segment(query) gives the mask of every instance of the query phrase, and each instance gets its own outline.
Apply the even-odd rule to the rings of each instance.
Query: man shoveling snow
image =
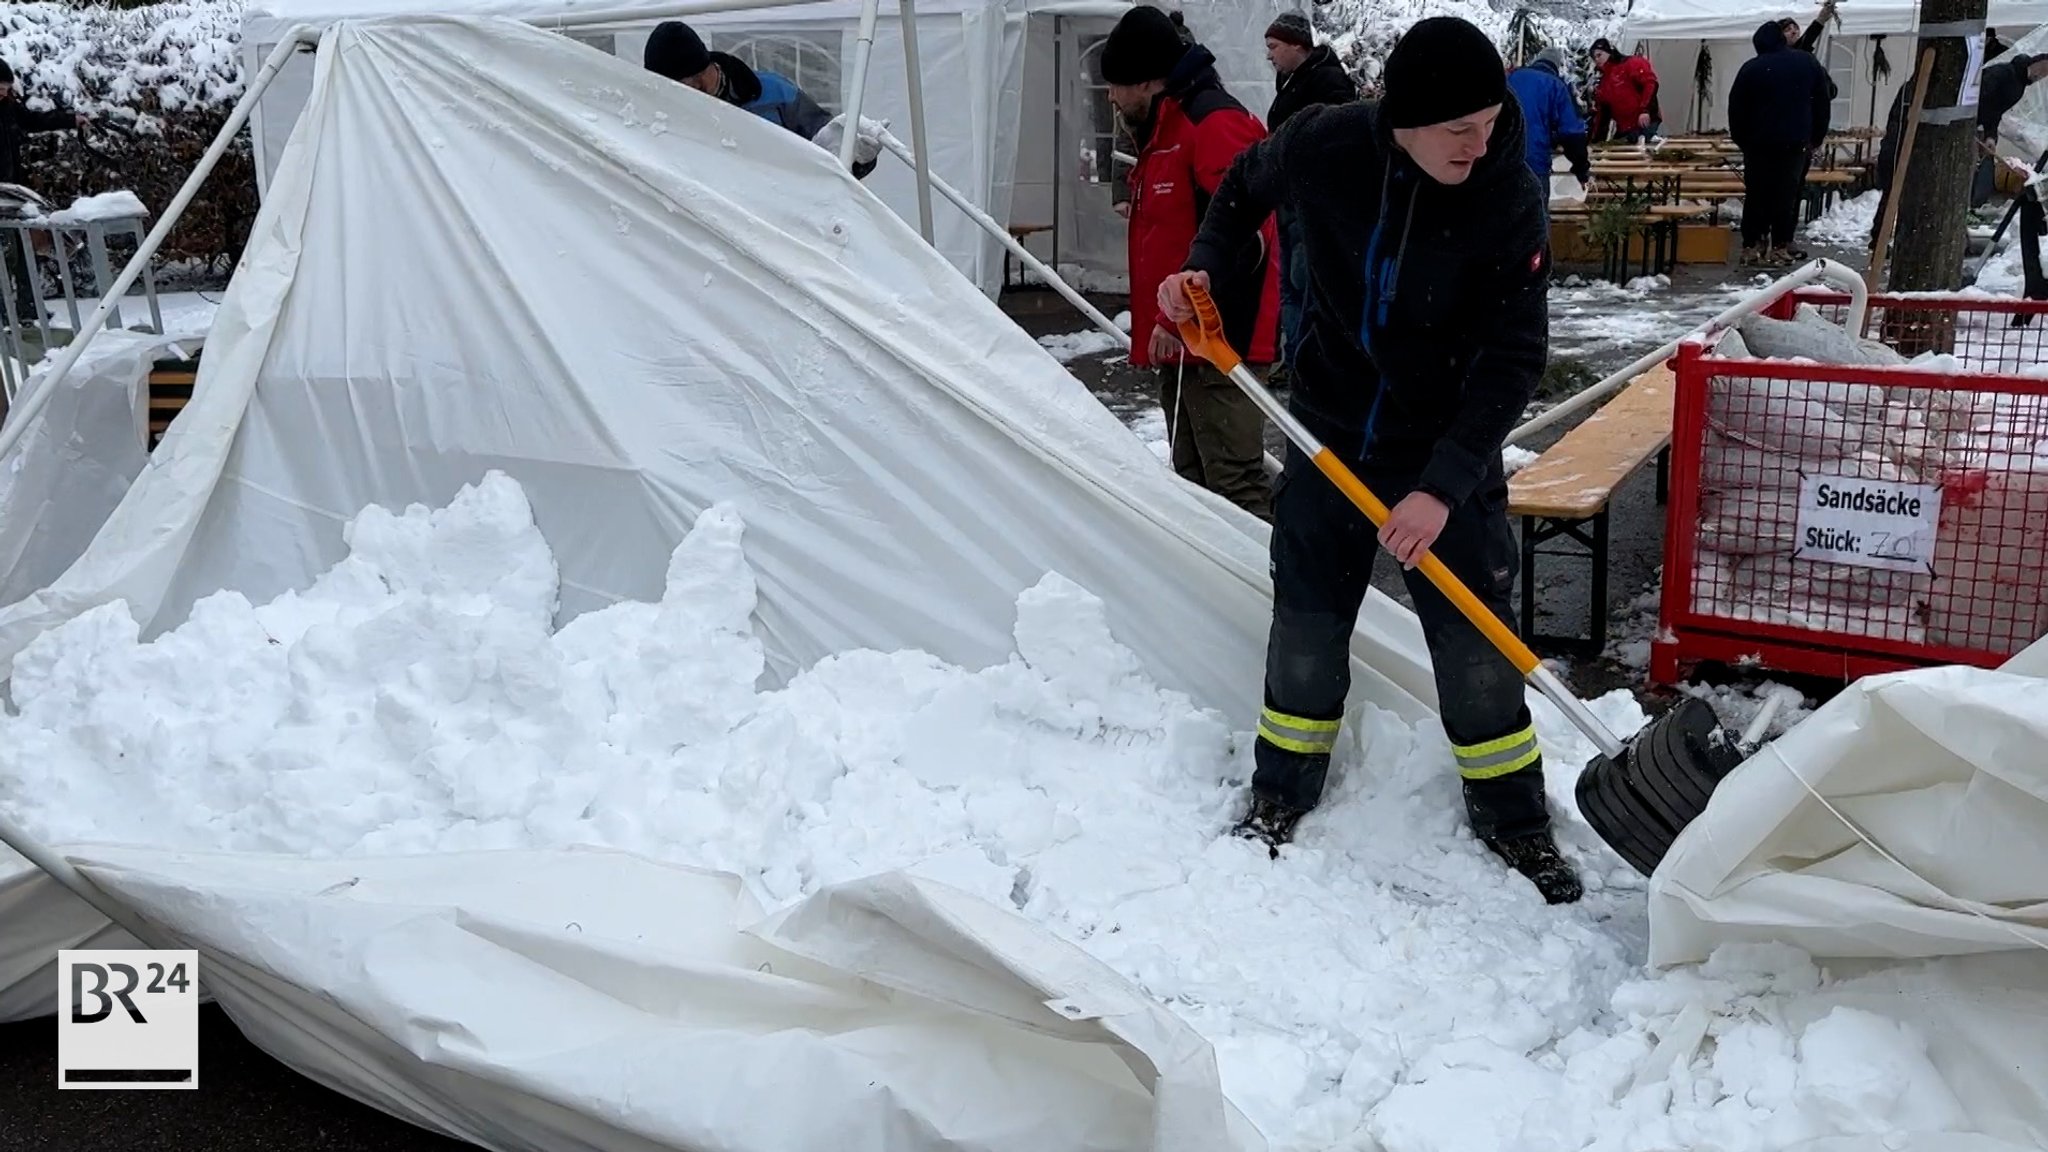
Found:
[[[1543,226],[1543,191],[1523,159],[1523,121],[1497,50],[1478,28],[1454,17],[1417,22],[1388,59],[1382,103],[1308,108],[1238,159],[1213,200],[1187,266],[1160,287],[1160,307],[1177,322],[1194,317],[1187,289],[1231,274],[1229,256],[1278,208],[1298,219],[1317,290],[1306,314],[1291,399],[1293,413],[1393,507],[1377,538],[1369,521],[1292,446],[1275,492],[1272,543],[1274,602],[1252,804],[1238,829],[1277,848],[1321,797],[1350,685],[1350,640],[1381,544],[1401,562],[1432,657],[1443,723],[1453,745],[1473,832],[1555,904],[1577,901],[1582,885],[1553,843],[1543,788],[1541,755],[1519,672],[1414,565],[1430,549],[1505,622],[1517,565],[1501,459],[1503,440],[1532,395],[1546,361],[1548,255]]]

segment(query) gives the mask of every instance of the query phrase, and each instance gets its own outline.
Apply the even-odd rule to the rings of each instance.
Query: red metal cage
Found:
[[[1843,679],[1937,663],[1995,666],[2048,631],[2048,377],[2020,374],[2048,360],[2048,303],[1971,297],[1872,296],[1865,331],[1891,346],[1947,348],[1949,359],[1905,368],[1720,357],[1724,333],[1684,342],[1674,360],[1676,387],[1660,629],[1652,644],[1651,679],[1670,685],[1702,661]],[[1839,323],[1848,297],[1809,290],[1781,301],[1770,314],[1783,320],[1804,303]]]

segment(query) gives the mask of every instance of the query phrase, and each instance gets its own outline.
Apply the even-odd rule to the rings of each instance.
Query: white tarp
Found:
[[[148,377],[155,362],[164,356],[196,353],[204,336],[204,324],[189,316],[168,318],[164,335],[118,330],[102,332],[0,461],[0,603],[14,603],[53,581],[77,559],[147,463]],[[39,385],[49,366],[47,362],[31,379],[31,387]],[[19,405],[8,419],[18,419]]]
[[[602,851],[500,852],[405,858],[316,860],[87,848],[70,854],[96,885],[150,914],[165,935],[154,946],[200,948],[203,984],[255,1043],[319,1082],[459,1138],[504,1150],[829,1148],[868,1152],[956,1149],[1223,1152],[1264,1148],[1263,1139],[1220,1095],[1212,1048],[1185,1023],[1089,956],[1018,917],[945,886],[895,873],[824,890],[791,909],[764,919],[735,878]]]
[[[313,90],[211,332],[194,399],[81,559],[50,587],[0,611],[0,657],[89,606],[123,599],[154,636],[221,587],[262,599],[309,582],[343,555],[340,526],[366,505],[441,504],[494,468],[518,480],[562,569],[562,617],[627,598],[658,599],[669,554],[705,507],[730,500],[745,519],[771,682],[843,649],[915,647],[964,666],[1004,660],[1016,596],[1053,569],[1097,591],[1148,673],[1248,729],[1258,707],[1269,602],[1263,527],[1228,504],[1179,480],[1040,347],[822,151],[743,112],[522,23],[454,19],[336,26],[320,46]],[[237,977],[215,988],[246,1029],[332,1084],[411,1116],[460,1120],[454,1131],[528,1148],[510,1116],[541,1096],[603,1130],[582,1147],[639,1147],[597,1121],[613,1104],[559,1065],[523,1067],[524,1052],[468,1042],[598,997],[585,983],[452,1009],[431,1002],[434,954],[391,923],[411,916],[306,895],[337,881],[315,865],[238,856],[228,864],[94,848],[92,872]],[[0,1014],[48,1011],[55,947],[115,936],[45,877],[16,871],[0,881]],[[1214,1074],[1189,1033],[1098,1006],[1126,991],[1106,968],[1080,979],[1066,969],[1040,989],[1145,1032],[1124,1038],[1161,1068],[1147,1116],[1199,1115],[1217,1141]],[[1434,692],[1414,617],[1375,592],[1354,641],[1359,695],[1412,719],[1430,714]],[[392,888],[446,919],[509,917],[539,897],[510,863],[390,862]],[[622,938],[687,918],[631,858],[611,856],[579,898],[621,890]],[[1037,929],[976,923],[994,978],[1038,973],[1035,953],[1054,946]],[[349,1015],[326,1001],[316,954],[352,956],[381,979]],[[915,1021],[903,1022],[905,1075],[944,1097],[954,1060],[927,1062]],[[614,945],[558,937],[530,945],[554,966],[602,967]],[[986,1060],[1022,1061],[1033,1022],[1012,1014]],[[460,1049],[467,1079],[418,1062]],[[422,1041],[416,1020],[452,1018],[447,1036]],[[887,972],[938,964],[910,948]],[[859,1147],[802,1136],[760,1146]],[[810,1106],[782,1118],[827,1123],[831,1114]],[[888,915],[925,924],[935,914],[912,907]],[[674,927],[701,941],[713,928],[691,921]],[[716,1093],[671,1098],[685,1111]]]
[[[1628,9],[1621,46],[1628,49],[1637,40],[1670,39],[1748,39],[1762,22],[1782,14],[1760,10],[1736,0],[1640,0]],[[1885,35],[1905,37],[1917,28],[1918,5],[1908,0],[1856,0],[1838,7],[1839,26],[1830,23],[1830,35],[1851,36]],[[2048,22],[2048,3],[2041,0],[1992,0],[1986,22],[1999,29],[2009,42],[2015,30]],[[1902,39],[1896,59],[1911,61],[1913,51]],[[1811,9],[1785,13],[1803,21],[1812,19]],[[1901,71],[1910,71],[1910,63],[1901,66]]]
[[[1031,67],[1049,71],[1055,50],[1052,17],[1067,17],[1063,37],[1086,36],[1086,25],[1112,20],[1130,6],[1121,0],[925,0],[915,5],[930,169],[1002,224],[1012,223],[1012,205],[1021,184],[1027,205],[1017,223],[1052,224],[1052,204],[1063,203],[1070,222],[1077,197],[1102,213],[1109,212],[1106,191],[1081,179],[1079,149],[1054,156],[1053,151],[1090,138],[1091,102],[1107,105],[1100,86],[1079,75],[1061,76],[1058,91],[1027,102],[1026,56],[1036,54]],[[667,0],[632,0],[622,3],[564,0],[261,0],[244,10],[240,52],[250,74],[293,27],[324,28],[336,20],[397,15],[499,16],[522,19],[585,40],[637,66],[652,26],[679,6]],[[860,0],[818,0],[781,7],[687,15],[711,46],[784,71],[830,109],[843,107],[851,95]],[[1272,70],[1264,59],[1262,31],[1285,5],[1285,0],[1220,0],[1186,6],[1189,25],[1217,55],[1219,71],[1234,93],[1262,117],[1274,93]],[[881,0],[861,114],[889,120],[897,136],[913,143],[899,0]],[[311,58],[291,58],[256,107],[251,124],[259,180],[266,193],[284,143],[311,90]],[[935,195],[933,242],[959,270],[992,296],[1001,290],[1005,255],[999,243]],[[919,219],[913,170],[886,156],[867,180],[868,188],[911,223]],[[1124,272],[1120,236],[1112,264],[1092,257],[1081,236],[1069,236],[1061,248],[1042,251],[1066,264],[1078,259],[1089,274],[1114,280]]]
[[[2048,641],[2041,641],[1996,670],[1949,666],[1860,679],[1721,781],[1708,808],[1683,831],[1652,878],[1650,961],[1661,966],[1697,961],[1731,941],[1786,943],[1825,961],[1842,984],[1803,1011],[1825,1011],[1836,1003],[1883,1012],[1919,1030],[1968,1119],[1967,1130],[1936,1127],[1912,1147],[1996,1149],[2048,1147],[2048,1020],[2048,714],[2040,677],[2048,673]]]

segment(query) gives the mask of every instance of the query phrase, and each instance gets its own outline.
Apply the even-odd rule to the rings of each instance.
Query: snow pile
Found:
[[[1506,444],[1502,450],[1504,473],[1510,476],[1531,464],[1541,457],[1539,452],[1529,450],[1513,444]]]
[[[48,214],[49,223],[68,226],[100,221],[129,220],[147,217],[148,211],[138,196],[130,190],[119,190],[76,198],[68,208]]]
[[[914,651],[838,653],[771,693],[755,688],[765,660],[751,620],[757,594],[733,508],[709,508],[674,553],[660,603],[623,603],[549,631],[559,576],[519,486],[495,472],[442,509],[366,510],[345,529],[350,555],[309,587],[258,606],[231,592],[202,600],[187,623],[146,644],[118,602],[44,634],[13,665],[13,711],[0,717],[0,803],[44,838],[324,855],[596,843],[739,873],[772,905],[878,869],[911,867],[1011,907],[1088,950],[1187,1019],[1217,1046],[1226,1092],[1285,1150],[1357,1145],[1369,1137],[1389,1152],[1710,1146],[1744,1152],[1821,1134],[1883,1132],[1955,1111],[1915,1037],[1883,1018],[1841,1013],[1800,1029],[1786,1007],[1822,983],[1803,956],[1727,950],[1699,970],[1635,980],[1644,946],[1640,881],[1569,815],[1571,780],[1592,749],[1543,701],[1534,701],[1564,846],[1587,874],[1587,899],[1554,909],[1487,855],[1465,831],[1448,745],[1435,724],[1407,726],[1364,704],[1350,715],[1327,798],[1280,860],[1224,834],[1250,770],[1250,738],[1149,681],[1090,593],[1053,574],[1018,598],[1013,659],[971,671]],[[1629,733],[1645,718],[1625,691],[1592,702],[1607,724]]]
[[[1037,341],[1061,363],[1068,363],[1081,358],[1122,351],[1126,344],[1100,329],[1091,328],[1077,332],[1040,336]]]
[[[168,113],[225,106],[241,95],[243,80],[237,54],[242,4],[237,0],[183,0],[125,9],[52,3],[17,3],[0,6],[0,55],[13,69],[31,108],[48,108],[53,100],[65,107],[94,114],[120,110],[124,119],[137,108]],[[136,127],[150,131],[148,116]]]
[[[1869,245],[1881,193],[1873,190],[1852,199],[1846,198],[1838,200],[1820,217],[1810,222],[1805,230],[1806,237],[1815,242],[1845,248],[1861,248]]]

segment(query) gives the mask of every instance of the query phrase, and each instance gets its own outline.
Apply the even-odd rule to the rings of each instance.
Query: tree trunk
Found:
[[[1975,148],[1975,119],[1973,114],[1947,123],[1919,123],[1900,195],[1888,284],[1892,291],[1950,291],[1961,287],[1970,187],[1977,160]],[[1915,49],[1915,59],[1929,43],[1935,51],[1925,108],[1938,113],[1956,105],[1969,60],[1965,39],[1952,36],[1921,42]],[[1985,19],[1988,0],[1922,0],[1918,22],[1924,26]],[[1916,333],[1910,342],[1922,349],[1946,345],[1941,333]]]

